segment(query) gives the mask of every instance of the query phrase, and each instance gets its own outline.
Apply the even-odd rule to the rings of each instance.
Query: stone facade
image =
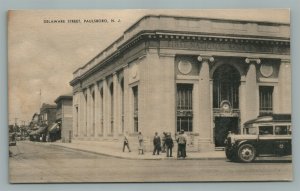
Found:
[[[245,122],[258,116],[276,113],[291,113],[291,74],[290,51],[290,25],[285,23],[258,22],[200,18],[161,16],[145,16],[124,32],[123,36],[118,39],[111,45],[85,65],[74,72],[74,78],[70,83],[73,88],[73,139],[78,140],[113,141],[122,141],[124,132],[128,132],[133,142],[137,143],[137,134],[140,130],[144,136],[147,144],[151,149],[151,141],[154,133],[171,132],[173,138],[178,131],[182,129],[188,133],[188,149],[196,151],[212,150],[216,147],[222,147],[222,141],[229,131],[240,133]]]
[[[56,105],[57,103],[56,122],[59,123],[60,123],[61,134],[61,138],[62,142],[71,142],[72,136],[72,128],[73,120],[72,115],[73,117],[73,106],[72,102],[73,96],[71,95],[60,95],[55,101]]]

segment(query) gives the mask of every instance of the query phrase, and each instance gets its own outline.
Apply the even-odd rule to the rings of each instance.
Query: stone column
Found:
[[[113,115],[112,113],[113,119],[113,135],[114,139],[117,139],[119,131],[119,123],[118,106],[119,90],[119,86],[117,73],[114,73],[113,76],[113,104]]]
[[[79,95],[79,122],[78,137],[82,137],[84,134],[84,130],[83,132],[84,126],[84,91],[82,90]]]
[[[122,134],[123,131],[122,126],[122,116],[123,118],[122,114],[123,116],[122,109],[123,108],[122,101],[122,89],[121,85],[123,77],[121,74],[119,74],[118,79],[118,104],[117,102],[118,110],[117,114],[118,116],[118,127],[117,125],[118,131],[118,136]],[[124,87],[123,90],[124,92]],[[124,80],[123,81],[124,83]]]
[[[83,103],[82,112],[83,113],[82,116],[83,120],[82,121],[82,134],[83,136],[87,136],[87,89],[85,89],[83,93],[83,97],[82,99]]]
[[[248,120],[250,120],[256,118],[259,114],[259,92],[257,84],[256,64],[260,64],[261,60],[258,58],[246,58],[245,61],[249,66],[248,71],[245,77],[245,95],[246,97],[244,101],[245,101],[245,108],[243,108],[245,114],[242,121],[241,125]]]
[[[214,62],[214,58],[210,56],[199,56],[197,60],[201,62],[199,76],[199,95],[198,100],[199,98],[199,115],[194,117],[199,117],[199,147],[200,151],[203,151],[212,150],[214,146],[213,146],[211,138],[212,136],[211,126],[212,114],[212,105],[211,100],[212,92],[210,92],[211,88],[210,87],[209,64],[210,63]]]
[[[107,81],[107,79],[103,79],[103,136],[106,137],[107,137],[107,136],[109,132],[109,130],[108,132],[110,125],[109,127],[110,120],[108,104],[109,104],[109,91]]]
[[[126,67],[125,65],[123,69],[124,81],[124,134],[127,130],[129,133],[129,127],[130,129],[129,122],[129,106],[130,108],[129,99],[129,94],[130,88],[128,84],[129,84],[129,76],[128,65],[126,65]]]
[[[92,117],[92,111],[91,113],[92,106],[91,108],[92,104],[91,88],[92,87],[87,88],[87,119],[86,117],[87,121],[87,136],[90,137],[91,135],[91,128],[92,124],[91,126],[92,120],[91,121]]]
[[[104,108],[104,100],[103,102],[104,97],[104,93],[102,87],[103,89],[103,83],[105,82],[101,81],[99,84],[99,100],[98,104],[99,110],[98,116],[99,114],[99,128],[98,135],[99,135],[103,136],[104,126],[104,112],[103,114]],[[101,94],[101,88],[102,90],[102,97]]]
[[[100,125],[100,114],[99,116],[100,111],[98,110],[100,110],[99,103],[100,95],[98,82],[97,82],[95,83],[94,84],[94,108],[95,106],[94,111],[95,112],[94,115],[95,119],[94,120],[94,137],[98,137],[98,133]]]

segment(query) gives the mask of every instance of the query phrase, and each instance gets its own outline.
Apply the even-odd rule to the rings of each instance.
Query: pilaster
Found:
[[[199,113],[198,117],[199,119],[199,146],[200,151],[211,150],[213,147],[213,141],[211,140],[212,134],[211,136],[212,131],[211,129],[212,111],[212,107],[211,98],[212,94],[211,89],[209,71],[209,64],[214,62],[214,58],[211,56],[199,56],[197,60],[201,63],[200,67],[199,76]]]
[[[261,60],[258,58],[246,58],[245,61],[249,66],[248,71],[245,77],[245,93],[246,99],[244,100],[246,104],[245,105],[245,110],[242,112],[246,115],[242,118],[246,121],[242,121],[242,124],[248,120],[250,120],[256,118],[259,114],[259,92],[257,84],[257,78],[256,65],[260,64]]]
[[[289,59],[282,59],[281,61],[279,73],[279,77],[278,75],[279,80],[278,91],[279,91],[280,101],[279,106],[280,104],[279,110],[280,108],[280,113],[284,113],[291,114],[292,110],[291,102],[292,98],[291,83],[292,70],[291,66],[292,67]]]

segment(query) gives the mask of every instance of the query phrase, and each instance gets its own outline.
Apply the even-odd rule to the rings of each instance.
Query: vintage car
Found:
[[[249,162],[254,161],[257,156],[282,156],[291,155],[292,151],[292,147],[291,143],[292,138],[291,131],[292,133],[291,124],[291,115],[283,114],[274,114],[270,116],[264,116],[248,121],[244,124],[243,133],[238,135],[229,132],[229,133],[225,142],[226,145],[225,150],[226,158],[232,161]]]

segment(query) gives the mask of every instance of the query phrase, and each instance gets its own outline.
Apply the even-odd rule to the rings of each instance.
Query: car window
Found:
[[[287,135],[288,133],[288,127],[286,126],[275,126],[275,134],[278,135]]]
[[[257,129],[254,127],[250,127],[245,129],[245,134],[256,135],[257,133]]]
[[[273,135],[273,126],[260,126],[259,129],[259,135]]]

